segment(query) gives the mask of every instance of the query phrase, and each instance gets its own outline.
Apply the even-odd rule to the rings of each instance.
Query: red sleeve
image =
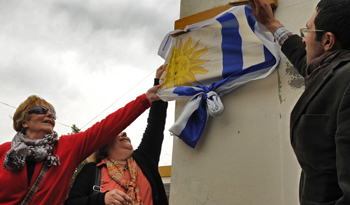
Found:
[[[86,131],[71,135],[62,136],[59,140],[59,148],[57,153],[60,158],[60,148],[63,148],[65,152],[70,151],[69,155],[71,156],[71,162],[75,162],[77,165],[97,150],[114,139],[121,132],[143,113],[147,109],[152,105],[144,93],[143,94],[127,104],[125,107],[119,109],[115,112],[109,115],[104,119],[100,122],[98,122],[88,129]],[[64,155],[68,153],[62,153]]]
[[[11,148],[11,142],[6,142],[2,144],[0,146],[0,160]],[[1,163],[0,165],[1,167]]]

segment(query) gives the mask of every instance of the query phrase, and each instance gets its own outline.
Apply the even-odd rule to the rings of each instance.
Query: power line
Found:
[[[18,107],[15,107],[11,105],[1,102],[0,103],[1,103],[5,105],[16,109]]]
[[[71,128],[73,126],[66,125],[62,123],[59,122],[55,122],[58,124]]]
[[[109,106],[101,112],[95,117],[87,123],[80,129],[82,129],[94,120],[104,112],[117,102],[122,98],[128,93],[134,89],[136,87],[147,78],[153,73],[156,69],[154,70],[149,74],[133,87],[122,95],[122,96],[115,101]]]
[[[0,103],[13,108],[16,109],[17,109],[17,107],[10,105],[6,103],[0,101]],[[64,124],[56,121],[56,123],[67,127],[71,128],[71,126],[67,125]]]
[[[146,79],[153,73],[156,69],[155,69],[144,78],[140,81],[134,86],[131,89],[126,92],[119,98],[115,101],[109,106],[101,112],[95,117],[87,123],[81,128],[79,129],[82,129],[98,117],[104,112],[112,106],[122,98],[128,93],[131,91]],[[4,104],[5,105],[16,109],[17,107],[10,105],[6,103],[0,101],[0,103]],[[56,121],[56,123],[64,126],[72,128],[71,127],[71,126],[66,125],[62,123]]]

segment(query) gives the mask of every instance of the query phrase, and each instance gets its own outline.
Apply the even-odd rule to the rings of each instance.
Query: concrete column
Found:
[[[178,138],[174,138],[170,200],[170,205],[187,204],[203,204],[224,205],[228,204],[265,205],[294,205],[299,203],[298,192],[300,169],[290,144],[289,131],[289,120],[291,111],[304,90],[303,79],[294,71],[293,67],[282,53],[282,60],[278,69],[265,79],[251,82],[221,98],[226,108],[224,114],[217,118],[210,118],[202,136],[195,149],[190,148]],[[296,33],[303,27],[312,15],[318,0],[278,0],[278,6],[275,15],[283,24]],[[228,3],[222,0],[181,0],[181,18]],[[179,100],[176,104],[176,119],[187,101]]]

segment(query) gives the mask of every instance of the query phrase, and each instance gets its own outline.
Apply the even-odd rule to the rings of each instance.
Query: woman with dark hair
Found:
[[[85,131],[77,134],[61,136],[59,139],[58,134],[54,131],[56,116],[55,110],[53,106],[42,98],[35,96],[31,96],[18,107],[13,118],[13,125],[17,133],[11,142],[7,142],[0,145],[0,163],[4,166],[0,171],[0,204],[63,204],[67,196],[70,184],[75,168],[86,158],[101,147],[115,139],[115,137],[147,109],[151,106],[151,102],[160,98],[155,94],[160,86],[155,86],[139,97],[129,103],[124,107],[111,114]]]
[[[158,166],[162,143],[164,136],[163,134],[165,123],[167,103],[162,101],[153,102],[149,113],[148,124],[139,147],[134,151],[130,140],[125,132],[121,132],[114,140],[97,151],[95,155],[96,163],[92,162],[84,166],[76,178],[65,205],[73,205],[77,204],[88,205],[102,205],[106,204],[123,205],[129,204],[160,205],[166,205],[168,203],[161,177],[158,171]],[[159,84],[159,79],[165,67],[160,67],[157,71],[155,84]],[[101,173],[99,182],[100,186],[95,184],[99,169]],[[97,188],[99,190],[96,194],[92,192]]]

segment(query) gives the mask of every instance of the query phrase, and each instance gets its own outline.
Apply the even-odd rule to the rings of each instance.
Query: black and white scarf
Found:
[[[52,155],[54,145],[58,142],[58,136],[56,132],[46,135],[41,139],[32,140],[28,138],[22,132],[18,132],[14,137],[11,143],[11,148],[6,154],[3,166],[3,168],[9,171],[18,171],[23,169],[26,160],[31,161],[39,162],[44,161],[45,165],[49,167],[53,165],[56,166],[60,165],[60,160],[57,155],[53,156]]]

